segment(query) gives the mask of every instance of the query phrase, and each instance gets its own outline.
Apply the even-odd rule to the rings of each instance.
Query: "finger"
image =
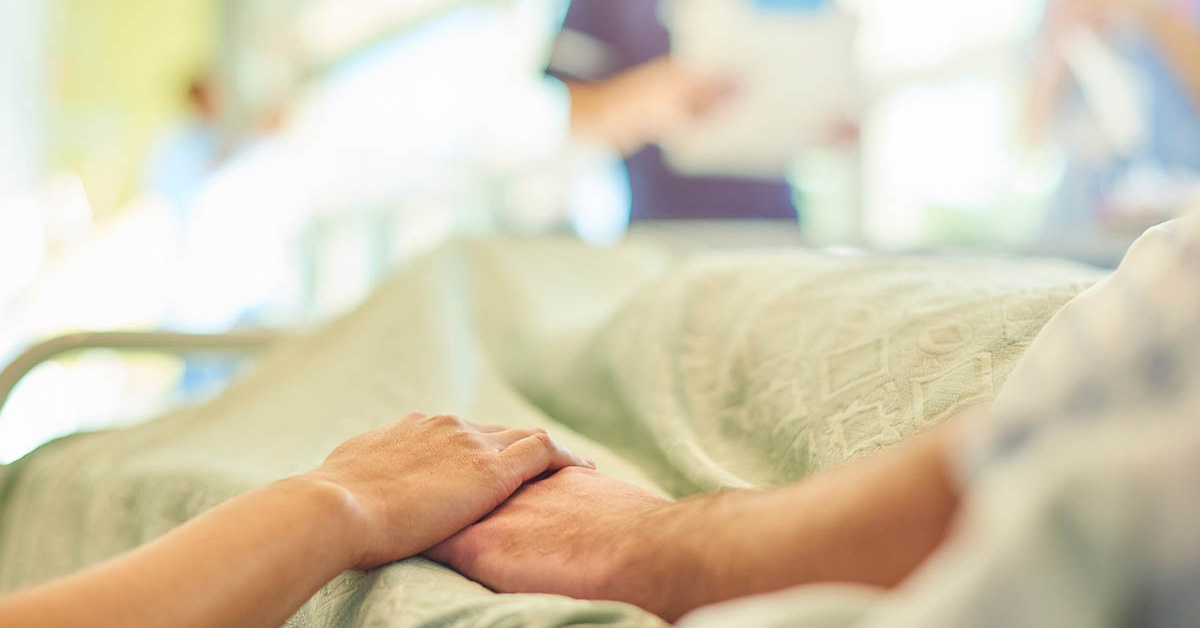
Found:
[[[521,440],[532,436],[545,430],[523,429],[506,429],[502,431],[489,434],[488,440],[496,445],[498,450],[502,450]]]
[[[497,446],[498,450],[502,451],[520,440],[533,436],[544,430],[518,429],[504,429],[503,431],[491,433],[488,439]],[[559,446],[560,448],[584,463],[580,466],[585,466],[596,469],[595,461],[578,456]],[[573,464],[565,466],[575,466]]]
[[[516,474],[518,479],[523,483],[549,471],[555,471],[569,466],[594,467],[584,459],[557,444],[545,431],[537,430],[532,434],[517,441],[500,452],[501,457]]]

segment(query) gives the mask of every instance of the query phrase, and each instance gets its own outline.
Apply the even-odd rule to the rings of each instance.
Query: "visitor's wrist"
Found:
[[[367,552],[364,514],[352,492],[316,471],[287,478],[276,483],[281,490],[289,491],[302,505],[299,512],[319,523],[316,527],[318,538],[314,539],[325,549],[331,552],[334,560],[340,567],[339,572],[354,568],[361,564]]]

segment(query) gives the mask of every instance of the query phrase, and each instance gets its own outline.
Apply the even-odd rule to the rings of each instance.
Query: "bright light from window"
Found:
[[[1015,125],[1022,107],[1023,53],[1040,20],[1044,4],[1039,0],[1019,0],[997,3],[966,3],[953,0],[848,0],[863,16],[860,44],[861,63],[869,84],[878,86],[863,123],[865,228],[868,241],[888,247],[903,248],[924,244],[940,215],[969,214],[975,222],[1012,225],[1030,220],[1008,210],[1015,197],[1024,194],[1025,207],[1036,207],[1039,199],[1031,197],[1046,194],[1042,169],[1025,167],[1013,143]]]
[[[30,194],[22,194],[0,201],[0,304],[11,299],[34,278],[44,259],[46,245],[44,229],[34,197]]]
[[[63,172],[51,176],[39,185],[36,195],[39,208],[45,222],[47,238],[57,245],[68,246],[78,245],[87,239],[93,225],[93,213],[82,181],[79,176],[69,172]]]
[[[1011,0],[1003,2],[964,2],[957,0],[855,0],[849,3],[860,11],[863,18],[860,45],[866,72],[872,76],[909,72],[941,64],[964,52],[1013,42],[1033,31],[1040,20],[1042,2],[1038,0]]]

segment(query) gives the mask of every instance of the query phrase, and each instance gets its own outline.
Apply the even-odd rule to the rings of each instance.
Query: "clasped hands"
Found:
[[[634,600],[615,576],[622,568],[641,519],[671,504],[646,491],[594,472],[594,464],[557,444],[545,431],[512,429],[476,424],[456,417],[412,415],[348,441],[333,452],[322,466],[304,476],[339,492],[353,530],[349,564],[358,569],[368,569],[422,553],[498,591],[555,593],[584,598]]]

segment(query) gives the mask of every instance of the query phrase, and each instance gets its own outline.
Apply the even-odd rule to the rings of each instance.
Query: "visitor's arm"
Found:
[[[568,465],[590,465],[557,446],[544,432],[479,426],[454,418],[413,415],[351,440],[339,447],[320,468],[306,474],[285,479],[230,500],[149,544],[83,572],[0,599],[0,625],[32,627],[132,626],[149,627],[273,627],[281,625],[317,590],[344,570],[371,568],[421,552],[488,513],[527,480]]]

